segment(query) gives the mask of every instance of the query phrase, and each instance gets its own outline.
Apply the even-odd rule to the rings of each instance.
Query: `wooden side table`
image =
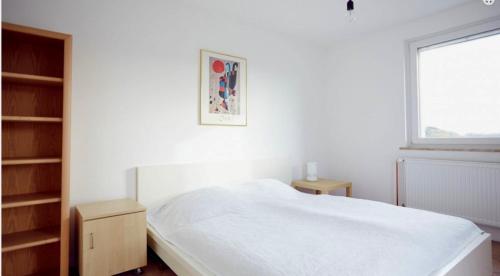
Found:
[[[352,196],[352,183],[350,182],[332,180],[324,179],[318,179],[318,181],[294,180],[292,183],[292,187],[297,188],[302,188],[314,190],[316,194],[327,194],[338,189],[345,189],[347,198]]]
[[[133,269],[140,271],[140,268],[147,265],[147,251],[146,208],[135,201],[130,199],[122,199],[88,204],[83,204],[76,207],[78,223],[79,241],[79,271],[81,276],[92,275],[112,275]]]

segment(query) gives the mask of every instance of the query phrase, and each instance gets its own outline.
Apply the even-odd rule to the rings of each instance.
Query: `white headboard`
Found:
[[[209,186],[224,185],[253,179],[264,178],[272,178],[277,179],[289,184],[291,180],[292,168],[287,160],[279,159],[265,159],[263,160],[241,161],[230,161],[207,163],[171,164],[164,165],[142,166],[137,168],[137,201],[149,208],[150,207],[169,197],[182,193]]]

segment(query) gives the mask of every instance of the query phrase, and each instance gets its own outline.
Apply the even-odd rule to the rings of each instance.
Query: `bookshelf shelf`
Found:
[[[49,117],[29,116],[2,116],[2,121],[9,122],[33,122],[54,123],[59,123],[63,121],[63,119],[59,117]]]
[[[7,234],[2,235],[2,253],[8,252],[21,249],[52,243],[60,241],[58,227],[50,227],[52,228],[41,229],[28,231],[24,231],[15,233]]]
[[[11,72],[2,72],[2,79],[3,81],[7,81],[19,83],[37,84],[58,85],[62,85],[63,83],[63,78],[55,77],[44,76],[28,74],[15,73]]]
[[[29,194],[16,195],[6,196],[2,196],[2,209],[19,207],[36,205],[40,204],[44,204],[60,202],[61,200],[59,193],[33,193]]]

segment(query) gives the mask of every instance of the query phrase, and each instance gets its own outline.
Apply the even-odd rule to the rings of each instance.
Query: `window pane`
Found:
[[[419,50],[419,114],[420,118],[419,135],[422,138],[500,138],[500,33],[490,36],[443,46]]]

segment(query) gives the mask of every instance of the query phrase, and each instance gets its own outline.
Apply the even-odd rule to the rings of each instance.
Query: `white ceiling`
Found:
[[[206,11],[213,15],[217,15],[228,20],[236,20],[242,23],[256,26],[311,40],[318,43],[329,43],[344,36],[377,30],[389,26],[403,23],[460,5],[474,0],[354,0],[357,21],[349,23],[346,17],[346,0],[183,0],[190,5]]]

